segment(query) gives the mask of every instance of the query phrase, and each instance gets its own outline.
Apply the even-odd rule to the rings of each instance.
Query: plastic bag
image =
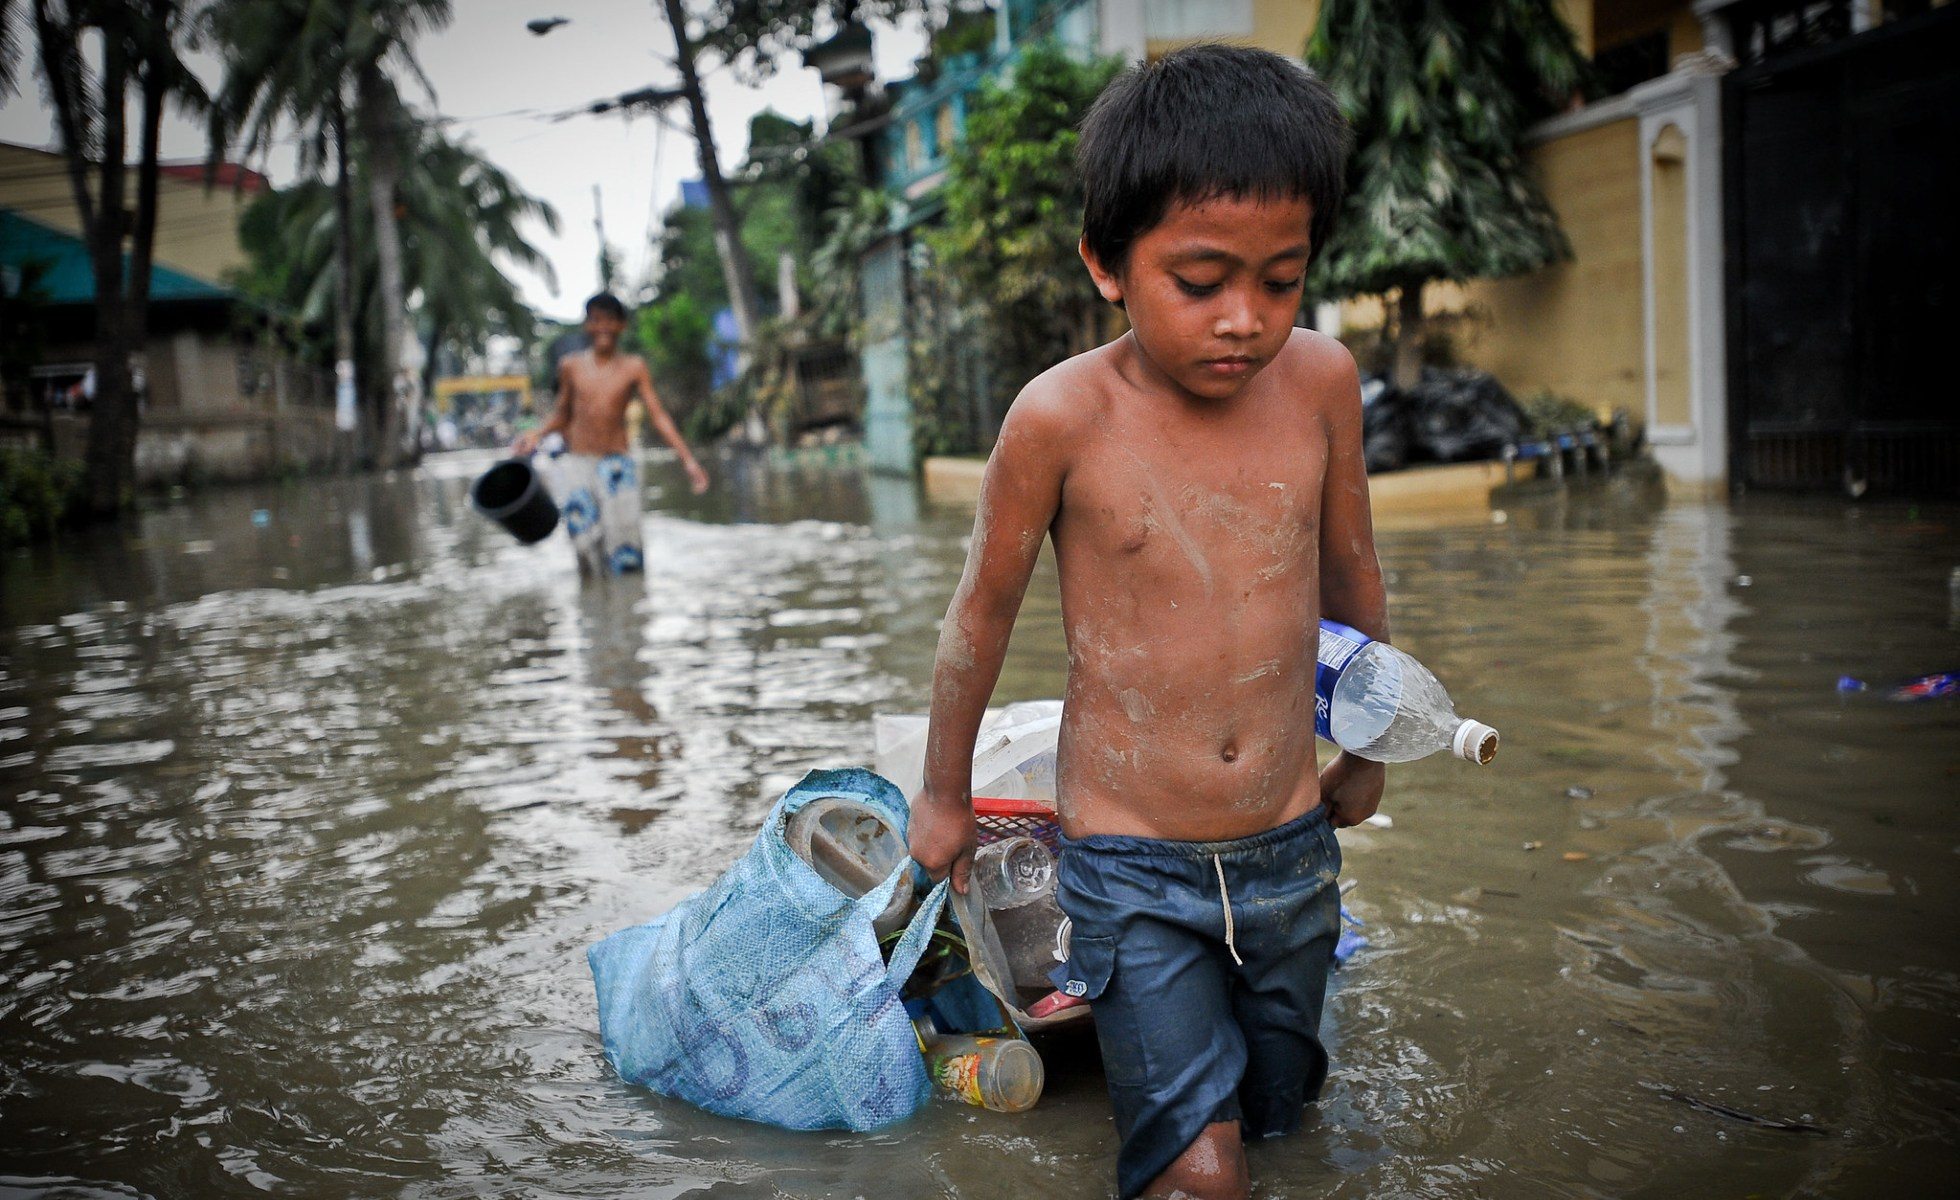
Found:
[[[943,909],[947,887],[939,883],[923,900],[886,963],[871,924],[913,862],[903,859],[881,885],[855,901],[838,891],[792,852],[783,837],[790,815],[821,797],[843,797],[879,810],[902,835],[909,811],[896,786],[869,771],[813,771],[778,802],[750,850],[712,885],[652,922],[610,936],[590,949],[605,1053],[622,1078],[717,1113],[795,1129],[875,1129],[907,1118],[929,1097],[929,1079],[899,994]]]
[[[1056,801],[1055,765],[1062,711],[1060,700],[1035,700],[1016,703],[987,711],[976,738],[970,789],[975,796]],[[909,800],[922,789],[928,718],[922,715],[879,715],[874,716],[875,767],[879,774],[893,781]]]

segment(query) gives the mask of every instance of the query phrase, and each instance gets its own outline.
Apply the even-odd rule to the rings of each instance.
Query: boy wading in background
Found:
[[[562,359],[557,370],[557,406],[543,425],[516,438],[512,451],[519,456],[531,454],[546,435],[561,433],[568,451],[557,458],[553,491],[559,503],[564,524],[577,552],[581,573],[626,573],[645,568],[641,527],[642,500],[638,464],[629,444],[626,419],[628,407],[638,399],[658,434],[677,452],[695,494],[704,493],[710,481],[654,392],[647,366],[641,356],[618,353],[618,342],[627,322],[624,304],[610,293],[599,293],[586,302],[583,326],[591,348]]]
[[[1356,366],[1336,340],[1293,326],[1306,268],[1339,205],[1348,135],[1331,94],[1297,64],[1262,51],[1202,45],[1132,70],[1109,86],[1085,121],[1078,160],[1087,191],[1081,254],[1101,295],[1126,309],[1133,332],[1035,378],[1010,407],[986,472],[971,550],[938,644],[924,789],[914,804],[909,838],[917,861],[964,892],[976,842],[970,792],[971,753],[1043,535],[1055,542],[1069,659],[1058,767],[1062,845],[1058,899],[1073,923],[1068,960],[1053,977],[1065,995],[1092,1001],[1119,1136],[1120,1195],[1246,1196],[1244,1139],[1294,1131],[1328,1071],[1318,1027],[1339,922],[1335,828],[1373,815],[1383,794],[1383,767],[1342,753],[1318,770],[1313,718],[1318,621],[1323,614],[1383,640],[1388,632],[1362,458],[1362,415]]]

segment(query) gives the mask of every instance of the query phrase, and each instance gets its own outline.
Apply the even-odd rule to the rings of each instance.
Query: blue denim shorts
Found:
[[[1135,1197],[1213,1122],[1239,1120],[1248,1139],[1293,1132],[1325,1081],[1328,1059],[1318,1033],[1328,976],[1339,931],[1339,846],[1322,808],[1262,834],[1223,842],[1187,842],[1104,834],[1063,840],[1056,897],[1071,922],[1069,957],[1051,976],[1062,992],[1091,1000],[1120,1143],[1117,1169],[1119,1194]]]

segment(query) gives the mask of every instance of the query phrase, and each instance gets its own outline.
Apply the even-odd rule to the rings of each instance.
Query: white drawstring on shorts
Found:
[[[1243,966],[1243,961],[1236,949],[1234,934],[1234,922],[1228,890],[1220,856],[1213,854],[1214,864],[1218,879],[1224,916],[1225,940],[1235,964]]]

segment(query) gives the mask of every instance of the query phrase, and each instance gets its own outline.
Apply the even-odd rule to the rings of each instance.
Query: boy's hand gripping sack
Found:
[[[928,1097],[930,1085],[914,1031],[898,996],[937,922],[947,894],[943,880],[921,902],[886,963],[872,925],[913,863],[905,858],[878,887],[856,900],[838,891],[791,850],[784,836],[791,815],[823,797],[842,797],[876,810],[902,841],[909,816],[904,798],[891,783],[865,770],[813,771],[777,803],[752,848],[711,886],[652,922],[611,935],[589,949],[605,1052],[622,1078],[721,1114],[797,1129],[873,1129],[908,1118]]]

